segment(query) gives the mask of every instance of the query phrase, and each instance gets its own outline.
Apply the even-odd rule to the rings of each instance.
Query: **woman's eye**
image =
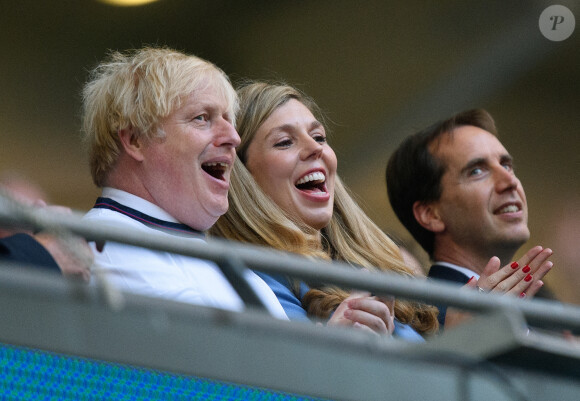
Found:
[[[290,139],[285,139],[275,143],[274,146],[275,147],[287,147],[291,145],[292,143]]]
[[[314,135],[313,138],[316,141],[320,143],[325,143],[327,142],[327,138],[323,135],[317,134],[319,135]]]

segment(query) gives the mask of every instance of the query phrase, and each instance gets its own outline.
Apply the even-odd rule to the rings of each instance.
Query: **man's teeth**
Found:
[[[211,162],[209,163],[204,163],[204,166],[211,167],[218,166],[223,167],[227,167],[227,163],[221,162]]]
[[[503,208],[498,212],[501,213],[511,213],[519,211],[519,208],[515,205],[510,205]]]
[[[313,181],[320,181],[324,182],[325,181],[325,177],[323,173],[319,172],[314,172],[316,173],[309,174],[303,177],[296,182],[296,185],[298,185]]]

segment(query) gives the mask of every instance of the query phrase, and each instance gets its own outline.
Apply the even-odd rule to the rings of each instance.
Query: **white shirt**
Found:
[[[213,262],[177,254],[152,250],[119,243],[107,242],[102,252],[97,251],[94,244],[91,244],[95,257],[95,262],[108,281],[125,291],[156,297],[160,297],[183,302],[237,311],[243,310],[244,306],[243,302],[237,293],[229,283],[217,265]],[[178,225],[177,221],[161,208],[141,198],[121,190],[104,187],[102,196],[143,214],[143,216],[113,207],[101,208],[93,208],[82,219],[88,222],[94,221],[119,226],[121,231],[125,226],[147,233],[172,237],[179,234],[157,230],[154,224],[147,224],[148,221],[160,221]],[[275,295],[265,282],[248,268],[245,273],[247,280],[273,316],[282,319],[288,318]],[[187,236],[186,240],[206,243],[203,239]]]

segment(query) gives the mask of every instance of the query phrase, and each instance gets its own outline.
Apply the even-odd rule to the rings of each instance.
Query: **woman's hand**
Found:
[[[536,246],[531,249],[517,261],[509,264],[500,269],[500,260],[496,257],[492,257],[485,268],[475,286],[485,292],[492,292],[500,294],[505,293],[521,297],[521,298],[534,296],[544,284],[541,279],[549,272],[553,265],[553,263],[547,259],[553,254],[552,250],[548,248],[544,249],[540,246]]]
[[[382,335],[389,335],[393,333],[394,329],[394,298],[379,297],[373,296],[367,292],[353,292],[350,296],[341,303],[327,323],[330,326],[349,326]]]
[[[553,263],[547,259],[554,253],[548,248],[544,249],[540,245],[532,248],[523,256],[517,261],[509,264],[500,269],[500,260],[496,257],[492,257],[486,266],[479,279],[480,280],[471,279],[461,288],[469,288],[478,289],[483,292],[492,292],[496,294],[509,294],[522,298],[533,297],[544,284],[541,279],[549,272],[553,265]],[[445,327],[450,328],[465,321],[471,317],[471,313],[462,311],[458,309],[449,307],[447,310],[445,321]]]

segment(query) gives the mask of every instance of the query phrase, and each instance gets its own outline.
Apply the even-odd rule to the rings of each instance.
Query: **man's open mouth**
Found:
[[[511,203],[509,204],[503,205],[494,212],[494,214],[498,214],[513,213],[517,212],[521,210],[521,206],[519,204],[515,203]]]
[[[228,168],[228,164],[223,162],[210,162],[202,164],[202,169],[207,173],[213,177],[217,179],[225,181],[224,175]]]

